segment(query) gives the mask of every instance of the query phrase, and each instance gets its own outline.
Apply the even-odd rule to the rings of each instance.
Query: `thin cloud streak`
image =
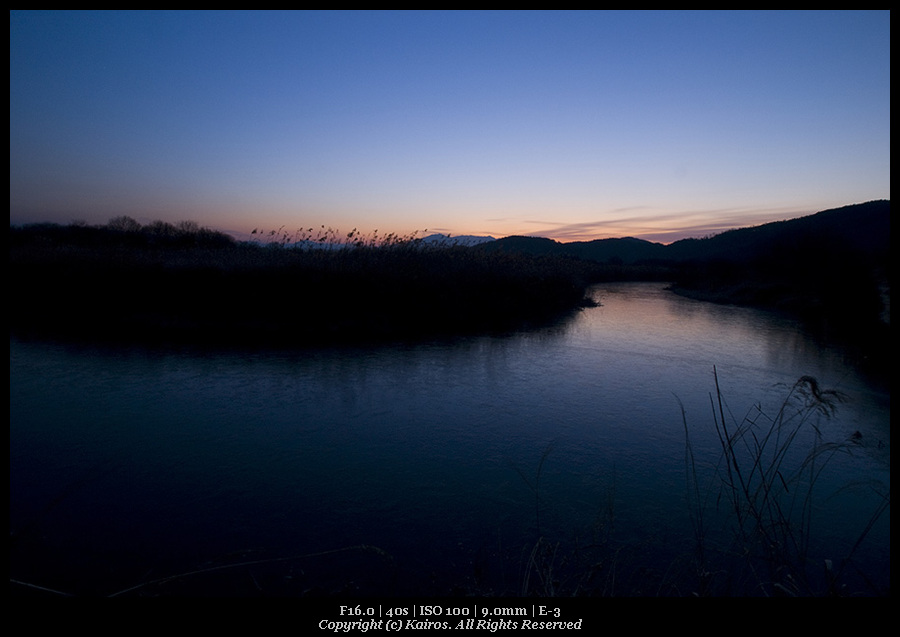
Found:
[[[648,215],[633,215],[575,223],[561,224],[546,220],[529,220],[522,223],[544,226],[540,229],[527,234],[552,238],[560,242],[581,241],[609,238],[632,237],[663,243],[669,243],[686,238],[699,238],[741,227],[747,227],[814,214],[815,210],[781,207],[764,209],[727,208],[685,211]],[[643,207],[632,207],[627,210],[647,210]]]

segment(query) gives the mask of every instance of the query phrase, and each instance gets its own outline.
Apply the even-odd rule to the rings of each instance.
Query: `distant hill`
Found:
[[[631,237],[596,240],[588,242],[574,242],[570,244],[572,253],[583,258],[604,262],[621,263],[627,264],[656,261],[667,258],[667,246]]]
[[[479,249],[490,252],[501,252],[518,253],[543,256],[544,255],[556,255],[566,253],[568,244],[564,244],[548,238],[527,236],[513,235],[480,245]]]
[[[825,340],[849,343],[856,357],[881,374],[889,368],[890,286],[890,200],[878,200],[827,210],[795,219],[728,231],[708,238],[686,239],[665,245],[634,238],[606,239],[584,242],[561,243],[547,238],[513,236],[475,247],[481,250],[572,258],[590,266],[593,281],[668,280],[676,293],[707,301],[759,307],[788,313],[799,318]]]
[[[817,251],[823,254],[855,253],[872,257],[887,257],[890,246],[890,200],[879,200],[832,209],[790,220],[769,223],[754,227],[731,230],[706,239],[689,239],[676,242],[667,247],[668,257],[677,260],[719,260],[742,262],[769,258],[774,255],[790,259],[790,253],[801,252],[808,256]]]
[[[447,245],[458,246],[472,246],[494,241],[495,237],[487,236],[463,235],[448,235],[440,233],[434,233],[421,239],[422,243],[429,244]]]
[[[889,252],[890,222],[890,200],[879,200],[827,210],[800,218],[727,231],[709,238],[682,240],[666,245],[630,237],[563,243],[540,237],[510,236],[481,245],[481,249],[493,251],[518,252],[534,255],[572,256],[597,262],[630,265],[645,263],[674,263],[713,261],[744,263],[776,256],[796,260],[791,254],[798,251],[806,258],[817,252],[827,255],[851,252],[863,255],[886,257]]]

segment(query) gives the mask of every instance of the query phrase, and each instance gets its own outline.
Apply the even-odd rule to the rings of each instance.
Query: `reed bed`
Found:
[[[102,227],[54,226],[11,228],[12,330],[116,341],[152,341],[233,345],[300,346],[414,339],[507,331],[548,323],[584,304],[591,273],[580,260],[488,252],[452,242],[426,243],[415,235],[361,235],[355,229],[343,236],[329,228],[294,232],[256,230],[252,242],[237,242],[227,236],[188,224],[174,226],[160,222],[145,227],[119,218]]]

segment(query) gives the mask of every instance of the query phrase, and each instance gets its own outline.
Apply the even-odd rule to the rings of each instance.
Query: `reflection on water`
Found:
[[[339,592],[353,580],[356,592],[519,594],[541,536],[570,549],[603,543],[629,549],[634,568],[656,575],[655,584],[601,592],[651,594],[661,592],[659,577],[691,546],[690,517],[685,502],[685,450],[683,406],[697,456],[715,461],[720,448],[710,413],[715,365],[728,407],[738,420],[757,405],[772,414],[793,382],[806,373],[849,396],[835,418],[818,422],[825,439],[839,441],[860,432],[853,455],[839,454],[823,477],[821,488],[831,494],[844,485],[890,485],[889,397],[871,390],[834,352],[816,347],[795,324],[747,309],[710,305],[678,297],[652,283],[599,286],[600,307],[587,309],[563,326],[500,338],[476,338],[411,346],[302,352],[179,352],[115,351],[10,341],[11,577],[71,591],[107,593],[170,574],[243,561],[264,560],[252,578],[238,568],[227,592],[221,575],[207,591],[243,594],[251,582],[266,592],[297,594],[316,590]],[[821,513],[830,542],[856,538],[878,496],[860,496],[857,488],[851,497],[836,495]],[[873,530],[859,559],[889,559],[889,513]],[[191,594],[193,582],[178,582],[159,592]]]

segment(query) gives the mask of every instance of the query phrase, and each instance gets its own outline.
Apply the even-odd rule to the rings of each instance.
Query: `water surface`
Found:
[[[685,480],[685,421],[689,427],[693,452],[704,466],[714,464],[721,450],[712,415],[715,367],[726,407],[737,421],[758,410],[773,415],[798,377],[810,375],[847,396],[834,417],[814,419],[823,440],[854,441],[851,454],[837,453],[822,474],[815,520],[815,559],[838,559],[852,546],[890,483],[889,395],[874,389],[835,350],[814,342],[796,323],[755,310],[703,303],[675,296],[659,284],[615,284],[595,288],[600,303],[551,328],[511,335],[395,346],[286,352],[222,352],[122,350],[10,341],[11,578],[79,594],[108,594],[170,575],[252,561],[261,563],[138,589],[134,594],[293,594],[332,593],[516,595],[535,592],[537,553],[569,582],[587,582],[586,570],[598,565],[592,591],[610,594],[676,594],[671,574],[690,562],[694,544]],[[888,582],[889,509],[853,556],[881,586]],[[610,567],[629,572],[624,584],[611,585]],[[814,428],[806,427],[798,443],[814,443]]]

